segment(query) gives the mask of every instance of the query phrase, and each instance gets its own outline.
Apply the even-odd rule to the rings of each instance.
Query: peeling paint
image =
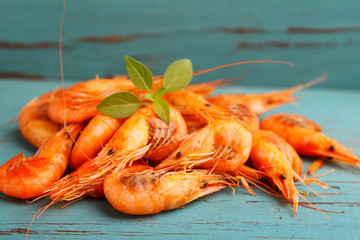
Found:
[[[77,39],[77,42],[96,43],[118,43],[127,42],[135,39],[142,38],[152,38],[161,36],[158,34],[150,34],[144,33],[146,34],[132,34],[123,36],[117,35],[102,36],[104,37],[95,36],[83,37]]]
[[[293,43],[282,41],[268,41],[266,42],[255,43],[245,42],[241,42],[237,45],[239,49],[240,48],[247,49],[245,48],[252,49],[275,48],[287,49],[290,48],[312,48],[329,47],[334,46],[337,44],[333,42],[303,42]]]
[[[40,74],[32,74],[16,72],[0,72],[0,79],[3,78],[20,79],[37,80],[46,80],[49,79],[45,76]]]
[[[256,28],[247,28],[241,27],[235,28],[221,27],[217,29],[221,32],[224,32],[238,34],[242,34],[259,33],[265,33],[265,31],[264,29]]]
[[[52,48],[59,48],[59,43],[57,42],[42,42],[28,43],[10,42],[0,42],[0,48],[11,49],[33,49]]]
[[[354,26],[356,27],[343,27],[323,28],[319,28],[299,27],[291,27],[287,29],[287,33],[294,34],[331,34],[345,32],[358,32],[360,31],[360,27],[358,26]]]

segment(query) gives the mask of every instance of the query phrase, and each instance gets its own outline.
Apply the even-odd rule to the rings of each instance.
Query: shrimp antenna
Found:
[[[60,26],[59,48],[60,66],[61,71],[61,75],[62,89],[63,89],[62,94],[64,100],[63,102],[64,122],[64,127],[67,127],[66,120],[65,106],[65,102],[64,89],[65,89],[64,84],[63,68],[62,51],[62,32],[64,19],[66,6],[65,1],[66,0],[63,0],[63,8]],[[35,219],[36,218],[40,217],[45,210],[50,206],[53,204],[53,200],[50,204],[41,208],[35,213],[29,226],[26,232],[26,240],[28,239],[28,236],[32,225]],[[36,198],[34,201],[38,199],[40,198]]]
[[[264,60],[246,61],[244,61],[233,63],[222,65],[215,67],[201,70],[193,71],[193,76],[204,74],[210,72],[223,68],[231,67],[232,66],[248,64],[255,63],[280,63],[292,66],[294,66],[294,64],[289,62],[281,61],[273,61],[270,59],[266,59]],[[154,80],[161,79],[163,78],[163,75],[159,75],[161,76],[156,76],[155,75]]]
[[[242,78],[243,78],[248,74],[252,72],[258,67],[259,63],[255,64],[255,65],[251,67],[238,77],[228,79],[226,80],[225,78],[225,82],[227,85],[231,85],[236,83],[242,80]]]
[[[264,60],[246,61],[239,62],[228,64],[222,65],[215,67],[207,69],[202,70],[194,71],[194,76],[206,73],[217,70],[223,68],[239,65],[255,63],[279,63],[286,64],[292,66],[294,66],[295,65],[289,62],[281,61],[273,61],[270,59],[266,59]]]
[[[323,198],[324,198],[324,197],[317,193],[313,190],[305,183],[304,179],[301,178],[296,172],[292,170],[294,175],[295,175],[298,180],[311,192],[315,194],[315,195],[320,197]],[[300,194],[303,199],[305,199],[301,194]]]
[[[66,118],[66,114],[65,110],[66,108],[65,97],[64,90],[65,92],[64,79],[63,65],[62,50],[62,34],[64,18],[66,9],[65,0],[63,0],[63,9],[61,21],[60,26],[59,46],[59,52],[60,64],[61,76],[62,90],[63,104],[64,125],[64,128],[67,127]]]
[[[319,211],[330,220],[333,220],[321,209],[316,207],[308,200],[299,193],[298,192],[298,196],[299,196],[310,205],[314,209]]]

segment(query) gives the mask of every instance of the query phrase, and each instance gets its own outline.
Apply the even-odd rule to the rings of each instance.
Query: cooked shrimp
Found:
[[[193,120],[207,123],[215,119],[226,119],[230,117],[236,116],[238,115],[228,110],[212,104],[199,94],[183,89],[179,91],[166,95],[166,99],[179,110],[186,120]]]
[[[96,115],[98,112],[96,108],[99,103],[106,97],[117,92],[125,91],[132,92],[137,95],[144,94],[144,91],[137,89],[127,77],[123,76],[120,76],[113,79],[96,79],[90,80],[76,84],[67,89],[52,102],[47,110],[48,117],[57,123],[62,123],[66,120],[67,123],[73,123],[82,122]],[[158,88],[161,81],[155,81],[153,87],[154,89]]]
[[[156,147],[176,141],[183,138],[187,133],[186,126],[182,117],[175,109],[171,107],[170,124],[169,126],[156,115],[151,105],[140,109],[127,119],[105,145],[95,158],[90,161],[94,164],[90,164],[86,167],[80,167],[80,169],[73,172],[56,182],[46,195],[50,195],[51,199],[53,199],[53,203],[63,200],[70,201],[78,199],[91,193],[103,182],[106,176],[112,171],[120,171],[130,164],[134,161],[146,156],[146,154],[151,148]]]
[[[286,157],[289,162],[291,167],[299,177],[300,176],[302,175],[302,160],[293,147],[281,137],[274,133],[275,132],[264,130],[260,130],[256,133],[261,134],[262,138],[263,138],[270,142],[280,149],[286,156]]]
[[[214,120],[203,128],[195,132],[182,143],[178,149],[174,151],[171,155],[155,168],[160,169],[191,168],[195,166],[210,169],[217,171],[234,171],[244,164],[247,160],[251,151],[252,136],[250,131],[244,123],[234,119],[229,119],[225,120]]]
[[[268,137],[274,133],[269,132],[259,131],[253,134],[253,141],[251,153],[250,158],[254,166],[259,170],[264,173],[282,193],[284,196],[292,205],[294,214],[295,215],[298,204],[298,196],[299,194],[295,187],[293,178],[295,177],[300,178],[295,172],[292,168],[289,160],[287,156],[282,149],[283,148],[278,147],[278,140],[274,143],[272,139],[276,138],[276,134],[275,136]]]
[[[274,91],[266,93],[260,94],[221,94],[216,96],[209,99],[209,101],[217,103],[226,102],[229,104],[241,104],[245,105],[251,109],[254,113],[260,114],[271,110],[282,105],[293,102],[299,98],[292,96],[294,93],[318,83],[325,80],[329,74],[324,74],[324,75],[311,81],[307,83],[292,87],[283,91]]]
[[[229,82],[225,79],[220,79],[222,80],[218,80],[209,82],[194,84],[192,84],[190,85],[185,88],[186,91],[195,92],[193,93],[199,94],[205,97],[211,96],[209,95],[214,92],[215,88],[219,86],[224,86],[229,84]]]
[[[33,145],[37,148],[40,148],[47,140],[53,136],[59,131],[60,127],[57,123],[51,121],[47,116],[46,111],[49,105],[55,98],[59,93],[60,90],[54,90],[56,91],[46,93],[42,96],[38,98],[35,98],[26,104],[22,109],[19,115],[19,127],[20,131],[25,138]]]
[[[83,130],[77,140],[71,153],[70,161],[70,165],[74,170],[78,167],[84,162],[96,156],[97,154],[106,143],[114,134],[124,121],[124,119],[119,119],[115,118],[99,113],[93,117]]]
[[[311,156],[316,156],[332,158],[335,161],[350,165],[353,165],[360,168],[360,159],[351,151],[332,138],[326,136],[320,132],[321,128],[315,123],[305,118],[295,114],[275,114],[264,119],[261,123],[261,128],[273,131],[286,140],[299,154]]]
[[[82,128],[82,124],[74,124],[60,130],[41,147],[35,155],[34,157],[26,157],[21,153],[10,160],[0,167],[0,191],[10,196],[24,199],[33,198],[43,194],[46,189],[53,183],[61,178],[64,173],[67,166],[70,153],[73,144],[73,140],[78,134]]]
[[[125,174],[121,172],[107,176],[104,183],[104,190],[106,198],[115,209],[127,214],[138,215],[155,214],[160,212],[179,208],[196,199],[220,190],[224,188],[227,183],[223,180],[221,175],[208,173],[210,171],[199,170],[195,170],[190,172],[183,171],[177,172],[162,172],[158,173],[155,171],[147,171],[135,174]]]
[[[234,96],[228,95],[220,95],[219,97],[209,98],[208,99],[210,102],[216,105],[229,110],[235,113],[240,120],[247,124],[247,125],[252,132],[254,132],[258,130],[260,125],[258,116],[257,115],[251,108],[244,104],[238,103],[236,103],[236,99],[232,97]]]

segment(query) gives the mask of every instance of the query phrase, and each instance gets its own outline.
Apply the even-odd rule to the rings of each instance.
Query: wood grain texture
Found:
[[[85,199],[72,204],[64,209],[60,209],[63,203],[56,204],[46,211],[40,218],[35,220],[28,239],[130,239],[216,239],[220,238],[225,239],[356,239],[359,234],[360,220],[360,192],[356,191],[334,195],[326,195],[325,198],[313,197],[308,199],[316,206],[323,209],[345,213],[329,213],[331,222],[319,212],[303,207],[298,208],[298,218],[292,215],[291,207],[283,200],[272,197],[256,189],[257,197],[250,196],[244,189],[237,189],[234,195],[229,188],[200,199],[180,209],[149,216],[127,216],[113,209],[105,199]],[[297,113],[312,119],[321,124],[326,134],[336,138],[360,155],[360,132],[358,125],[360,118],[360,91],[311,89],[300,92],[301,98],[298,106],[286,105],[270,113],[280,112]],[[55,88],[59,81],[35,82],[6,80],[1,83],[0,100],[3,104],[0,110],[0,139],[9,136],[6,141],[0,144],[1,164],[25,149],[27,155],[33,154],[36,150],[22,138],[17,128],[17,123],[5,123],[16,116],[21,107],[34,97]],[[0,239],[25,239],[25,232],[33,216],[38,209],[50,202],[47,198],[30,204],[23,200],[15,199],[0,194]],[[310,187],[318,193],[337,193],[359,188],[360,178],[359,170],[329,162],[319,172],[321,174],[335,167],[335,172],[321,178],[326,184],[334,187],[326,190],[314,185]],[[262,87],[232,87],[220,87],[217,92],[233,93],[238,92],[264,92],[274,89]],[[311,158],[304,158],[304,166],[311,164]],[[304,187],[297,185],[300,189],[307,191]]]
[[[359,73],[360,27],[359,3],[353,0],[333,1],[323,0],[298,2],[281,0],[263,1],[230,0],[226,1],[204,0],[197,1],[153,0],[119,1],[74,0],[66,2],[66,12],[63,33],[63,46],[64,74],[68,81],[92,79],[96,73],[103,77],[126,73],[122,55],[129,55],[151,66],[151,70],[158,75],[162,74],[166,66],[175,60],[186,57],[193,61],[195,70],[207,68],[228,63],[247,60],[272,59],[294,62],[295,68],[274,64],[258,66],[256,70],[244,78],[239,84],[257,86],[289,86],[305,82],[329,70],[330,76],[326,82],[314,87],[325,88],[360,89]],[[10,77],[9,72],[24,76],[40,75],[52,80],[60,78],[58,40],[63,1],[52,1],[40,0],[32,1],[20,0],[18,1],[1,1],[0,7],[0,76]],[[199,82],[224,78],[238,77],[250,67],[240,66],[222,70],[196,78]]]

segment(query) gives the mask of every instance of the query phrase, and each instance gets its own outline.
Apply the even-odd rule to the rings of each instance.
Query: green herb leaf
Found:
[[[150,92],[153,84],[153,78],[152,74],[148,68],[144,65],[138,61],[128,56],[124,56],[125,61],[128,74],[134,85],[140,89]]]
[[[163,99],[158,99],[153,102],[153,106],[156,114],[164,121],[168,124],[170,124],[170,107],[167,101]]]
[[[152,98],[156,99],[159,99],[168,92],[168,89],[165,87],[160,87],[162,88],[158,88],[154,94],[153,96],[155,96]]]
[[[163,86],[168,88],[167,93],[175,92],[182,89],[187,86],[190,82],[192,78],[192,62],[188,59],[182,59],[172,63],[166,70],[164,75]]]
[[[147,93],[143,96],[143,100],[148,100],[153,101],[154,99],[153,95],[151,93]]]
[[[121,93],[116,93],[111,95],[103,100],[97,107],[97,110],[107,115],[117,118],[124,118],[129,116],[135,112],[141,106],[146,104],[141,102],[140,101],[134,94],[127,92],[119,92]]]

